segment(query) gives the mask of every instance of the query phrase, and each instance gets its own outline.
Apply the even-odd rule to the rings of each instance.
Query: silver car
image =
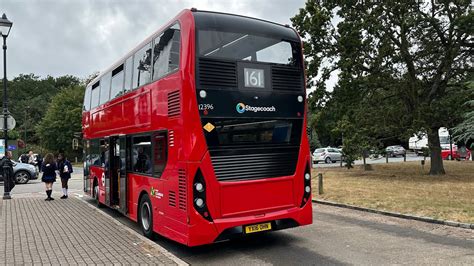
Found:
[[[401,146],[399,145],[395,145],[393,146],[387,146],[385,150],[388,155],[392,157],[403,156],[407,155],[406,154],[406,150]]]
[[[326,148],[320,148],[316,149],[313,153],[313,163],[324,162],[328,164],[333,162],[340,161],[342,157],[342,155],[341,151],[335,148],[328,147]]]
[[[38,174],[35,166],[29,164],[17,162],[13,162],[13,173],[15,180],[16,184],[25,184],[31,179],[36,179],[38,178]],[[3,176],[1,175],[3,171],[0,171],[0,181],[3,181]]]

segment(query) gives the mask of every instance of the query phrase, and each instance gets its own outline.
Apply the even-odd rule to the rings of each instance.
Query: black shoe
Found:
[[[44,200],[46,201],[50,201],[50,198],[49,197]]]
[[[49,201],[50,200],[51,201],[55,199],[51,197],[50,197]]]
[[[61,199],[67,199],[69,197],[66,195],[64,195],[59,198]]]

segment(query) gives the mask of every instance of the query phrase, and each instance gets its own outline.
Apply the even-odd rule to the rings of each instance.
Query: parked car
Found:
[[[28,164],[18,162],[14,162],[13,170],[13,174],[15,179],[16,184],[25,184],[30,180],[36,179],[38,178],[38,174],[36,170],[35,166]],[[3,181],[3,177],[0,171],[0,181]]]
[[[456,145],[453,145],[452,148],[452,155],[450,147],[443,146],[442,148],[441,155],[443,160],[449,160],[454,159],[458,160],[463,159],[469,160],[469,159],[471,155],[471,151],[468,149],[464,147],[463,146],[460,150]]]
[[[388,155],[392,157],[403,156],[407,155],[406,154],[406,149],[399,145],[395,145],[393,146],[387,146],[385,150]]]
[[[313,163],[324,162],[328,164],[333,162],[340,161],[342,156],[342,152],[335,148],[328,147],[326,148],[320,148],[316,149],[313,153]]]

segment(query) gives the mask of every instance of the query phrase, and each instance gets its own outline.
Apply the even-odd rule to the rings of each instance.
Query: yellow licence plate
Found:
[[[252,233],[264,231],[271,230],[271,223],[269,222],[270,223],[265,223],[253,225],[246,226],[245,229],[245,233],[250,234],[248,233]]]

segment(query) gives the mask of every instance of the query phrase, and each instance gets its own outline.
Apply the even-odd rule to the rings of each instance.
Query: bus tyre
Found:
[[[144,194],[141,199],[139,205],[138,222],[142,231],[144,236],[151,239],[153,238],[153,216],[151,203],[148,195]]]
[[[98,208],[102,208],[104,206],[101,202],[100,204],[99,195],[99,186],[97,185],[95,185],[93,189],[93,197],[95,201],[95,203]]]

